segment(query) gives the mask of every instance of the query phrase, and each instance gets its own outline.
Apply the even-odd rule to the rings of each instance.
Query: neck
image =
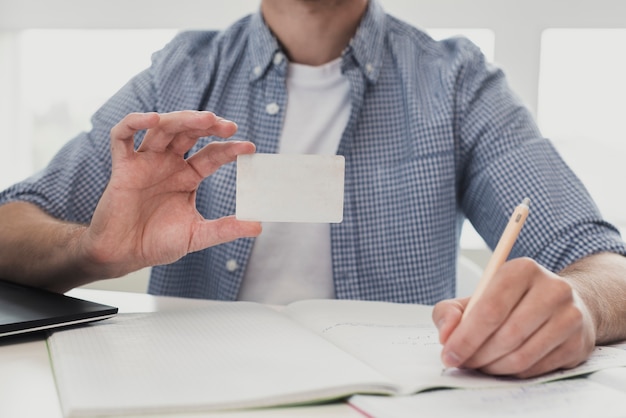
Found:
[[[339,57],[355,33],[359,23],[367,7],[367,0],[263,0],[261,4],[261,11],[266,23],[283,47],[292,62],[314,66],[321,65]]]

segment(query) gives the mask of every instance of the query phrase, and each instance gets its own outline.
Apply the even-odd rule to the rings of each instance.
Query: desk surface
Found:
[[[38,335],[8,337],[0,341],[0,417],[23,418],[63,418],[56,390],[45,338],[39,333]],[[200,300],[153,296],[145,294],[83,289],[74,289],[69,295],[119,307],[119,313],[148,312],[194,308],[207,302]],[[184,414],[184,418],[215,417],[229,417],[233,418],[254,417],[312,417],[321,416],[344,417],[360,417],[362,416],[344,403],[326,405],[268,410],[220,413]]]

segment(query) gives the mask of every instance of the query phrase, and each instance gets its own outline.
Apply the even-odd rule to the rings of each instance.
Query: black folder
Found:
[[[110,318],[118,313],[118,308],[72,297],[62,294],[31,287],[20,285],[0,279],[0,337],[56,328]]]

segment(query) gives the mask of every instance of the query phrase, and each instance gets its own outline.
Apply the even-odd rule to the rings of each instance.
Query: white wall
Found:
[[[626,2],[619,0],[401,0],[379,0],[387,11],[424,28],[490,28],[496,32],[496,50],[495,61],[506,70],[514,87],[522,96],[531,109],[536,109],[540,50],[539,44],[542,31],[547,28],[626,27]],[[174,3],[166,0],[110,0],[104,1],[82,0],[0,0],[0,31],[35,28],[223,28],[244,14],[254,11],[258,6],[258,1],[233,0],[178,0]]]

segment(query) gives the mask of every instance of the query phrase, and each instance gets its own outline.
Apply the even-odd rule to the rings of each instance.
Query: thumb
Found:
[[[189,252],[193,252],[237,239],[247,237],[257,237],[261,232],[262,228],[259,222],[237,220],[233,215],[214,220],[204,220],[200,222],[191,239],[190,244]]]
[[[433,321],[439,332],[439,339],[441,344],[445,344],[451,334],[461,321],[464,310],[470,298],[463,298],[461,299],[451,299],[442,301],[436,304],[433,310],[432,317]]]

